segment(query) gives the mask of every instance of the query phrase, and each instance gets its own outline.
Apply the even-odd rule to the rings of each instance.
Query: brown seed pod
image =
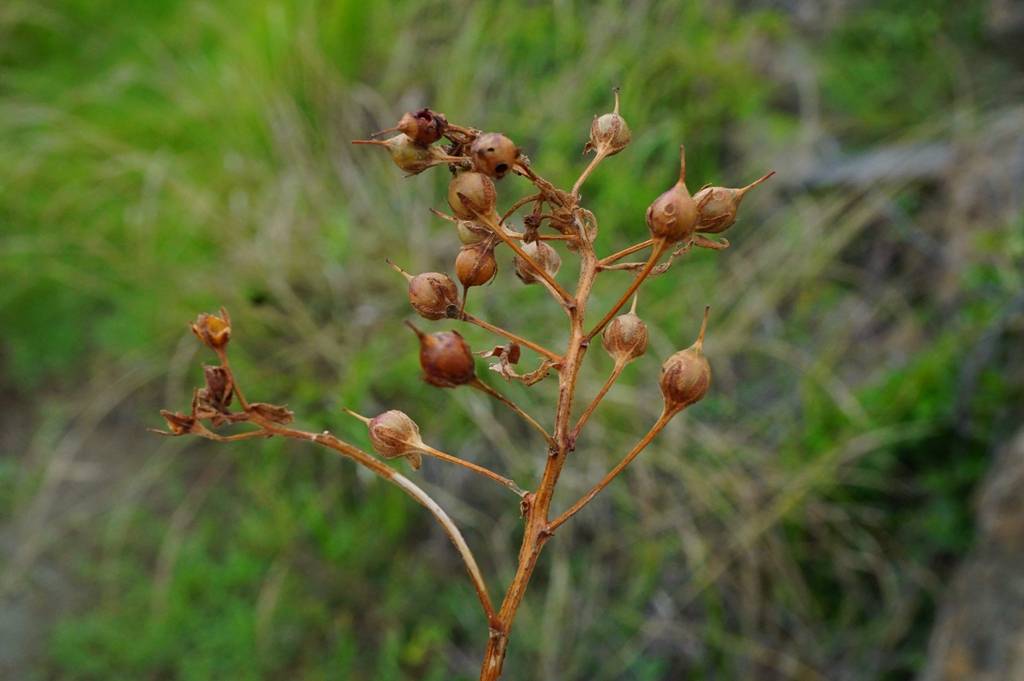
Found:
[[[504,134],[491,132],[482,134],[474,140],[470,148],[470,153],[474,165],[474,169],[496,179],[501,179],[510,171],[520,155],[520,149]]]
[[[225,309],[221,307],[220,316],[203,313],[199,315],[191,327],[192,332],[209,348],[215,350],[222,350],[229,342],[231,334],[230,318]]]
[[[442,114],[426,108],[417,111],[407,113],[403,115],[395,129],[403,133],[420,145],[427,146],[439,140],[448,129],[448,123],[446,117]]]
[[[455,223],[459,241],[465,245],[470,245],[478,243],[488,238],[492,232],[488,227],[472,220],[457,220]]]
[[[354,140],[352,144],[375,145],[385,147],[396,165],[410,175],[415,175],[433,166],[445,163],[453,163],[465,160],[460,158],[447,155],[439,146],[425,146],[417,143],[403,132],[386,140]]]
[[[455,260],[455,269],[457,277],[465,288],[487,284],[493,279],[497,271],[497,262],[495,257],[493,244],[488,241],[462,246]]]
[[[594,118],[590,132],[590,137],[584,148],[584,153],[594,151],[605,156],[614,155],[626,147],[631,142],[631,132],[625,120],[619,114],[619,89],[615,88],[614,93],[615,103],[613,111]]]
[[[389,459],[405,457],[414,469],[420,469],[422,462],[423,445],[418,425],[404,412],[397,410],[388,410],[372,418],[365,417],[349,409],[342,407],[345,412],[366,424],[372,446],[376,452]]]
[[[617,363],[625,363],[640,357],[646,352],[649,336],[647,326],[636,314],[636,306],[637,300],[635,296],[630,311],[614,318],[608,325],[603,333],[602,340],[603,347]]]
[[[450,331],[425,334],[412,324],[406,322],[416,334],[420,343],[420,363],[424,373],[423,378],[429,384],[440,387],[454,387],[472,382],[476,379],[474,359],[470,347],[457,331]]]
[[[735,223],[738,209],[746,193],[774,175],[774,170],[765,175],[746,186],[741,188],[730,188],[713,186],[703,188],[693,197],[698,206],[698,221],[695,231],[706,233],[720,233],[731,227]]]
[[[653,237],[671,243],[688,240],[693,236],[697,221],[698,212],[696,203],[690,195],[685,183],[685,148],[680,145],[680,174],[676,184],[656,199],[649,207],[646,214],[646,221]]]
[[[479,213],[484,215],[494,212],[496,203],[496,191],[493,181],[484,173],[468,171],[458,173],[451,181],[448,188],[448,202],[456,217],[466,220],[474,220]],[[465,197],[471,206],[466,204],[461,197]],[[496,215],[494,222],[498,222]]]
[[[555,249],[546,243],[540,240],[523,244],[522,249],[533,261],[539,265],[552,277],[556,276],[561,266],[561,257]],[[527,262],[517,255],[514,260],[514,269],[517,276],[523,283],[528,284],[536,283],[542,281],[534,269]]]
[[[711,368],[702,351],[704,336],[706,329],[709,308],[705,308],[704,318],[698,338],[691,347],[674,353],[663,363],[660,384],[666,410],[673,413],[677,412],[697,402],[703,398],[709,388],[711,379]]]
[[[456,285],[446,274],[434,272],[428,272],[413,276],[409,281],[408,292],[410,303],[419,315],[427,319],[436,320],[451,316],[459,307],[459,297]]]

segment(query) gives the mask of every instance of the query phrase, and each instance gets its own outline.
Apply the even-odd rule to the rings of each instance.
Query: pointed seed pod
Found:
[[[382,456],[389,459],[405,457],[416,471],[421,467],[423,443],[418,425],[404,412],[397,410],[388,410],[370,419],[344,407],[345,412],[366,424],[373,449]]]
[[[419,357],[424,380],[430,384],[439,387],[454,387],[472,382],[476,377],[474,360],[470,347],[456,330],[426,334],[410,323],[406,322],[418,337],[420,344]]]
[[[354,140],[352,144],[375,145],[385,147],[396,165],[410,175],[414,175],[441,163],[458,161],[462,159],[448,156],[441,148],[434,146],[424,146],[417,143],[407,135],[401,133],[386,140]]]
[[[520,151],[511,139],[500,133],[483,133],[476,138],[469,149],[473,161],[474,169],[496,179],[500,179],[511,170],[520,155]]]
[[[448,127],[447,118],[442,114],[425,108],[418,111],[407,113],[403,115],[395,129],[404,134],[420,145],[427,146],[441,139]]]
[[[561,257],[555,249],[543,241],[539,240],[523,244],[522,249],[532,260],[543,268],[552,278],[556,276],[561,266]],[[534,269],[527,262],[517,255],[514,260],[515,275],[525,284],[537,283],[541,280]]]
[[[497,271],[497,263],[494,253],[493,245],[488,242],[479,242],[474,244],[466,245],[461,248],[455,260],[455,269],[457,277],[465,288],[487,284],[493,279]]]
[[[646,214],[646,221],[653,237],[671,243],[688,240],[694,233],[698,215],[697,204],[690,195],[685,183],[685,148],[680,145],[680,174],[676,184],[656,199],[649,207]]]
[[[629,312],[615,317],[608,325],[602,335],[602,345],[616,363],[625,363],[640,357],[646,352],[649,336],[647,326],[636,314],[636,307],[637,300],[635,296]]]
[[[708,316],[709,308],[705,308],[704,317],[698,338],[691,347],[674,353],[663,363],[660,384],[666,410],[672,413],[678,412],[702,399],[710,386],[711,376],[711,368],[702,351]]]
[[[619,115],[619,88],[614,89],[615,104],[613,111],[594,118],[590,132],[590,138],[584,148],[584,153],[594,151],[605,156],[614,155],[626,147],[631,142],[631,132],[624,118]]]
[[[706,187],[695,194],[694,199],[698,206],[698,220],[696,231],[706,233],[720,233],[731,227],[735,223],[738,209],[746,193],[774,175],[774,170],[765,175],[746,186],[741,188],[714,187]]]
[[[476,218],[478,213],[483,214],[493,213],[496,205],[496,191],[493,181],[485,174],[478,172],[460,172],[451,181],[448,188],[448,202],[456,217],[466,220],[472,220]],[[461,197],[465,197],[471,205],[467,205]]]

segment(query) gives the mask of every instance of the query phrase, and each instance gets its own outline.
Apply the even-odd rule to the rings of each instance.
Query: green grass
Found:
[[[42,679],[471,679],[486,631],[445,539],[408,499],[320,452],[284,445],[190,446],[174,456],[141,430],[157,424],[156,408],[184,406],[203,360],[185,329],[194,314],[226,304],[235,320],[234,362],[251,396],[290,403],[305,424],[364,444],[364,431],[337,408],[403,408],[421,423],[428,438],[529,481],[537,475],[539,449],[518,427],[469,396],[434,391],[420,383],[401,282],[382,262],[386,255],[413,271],[450,269],[455,237],[425,209],[443,205],[443,177],[404,178],[380,155],[347,143],[427,103],[455,120],[507,132],[546,176],[568,186],[584,164],[579,152],[592,116],[611,107],[611,87],[619,84],[634,143],[599,169],[584,191],[602,226],[599,248],[609,252],[645,237],[644,208],[674,178],[678,142],[687,144],[691,182],[745,183],[802,152],[804,122],[792,103],[792,60],[818,74],[825,130],[848,146],[947,134],[953,106],[967,106],[949,48],[979,78],[978,99],[993,99],[1004,65],[984,51],[978,12],[955,3],[877,3],[811,39],[786,15],[720,3],[654,3],[644,11],[624,11],[619,3],[263,2],[63,2],[58,8],[17,0],[0,9],[0,349],[6,387],[42,425],[18,457],[0,458],[0,510],[17,527],[39,498],[64,432],[83,433],[75,455],[102,466],[97,502],[65,514],[58,498],[33,561],[53,563],[87,595],[61,615],[32,672]],[[564,504],[593,481],[654,417],[658,360],[693,339],[703,304],[714,305],[708,349],[716,370],[716,390],[556,542],[542,565],[514,633],[508,679],[825,678],[838,667],[860,678],[909,679],[921,660],[935,601],[923,574],[943,574],[972,541],[969,495],[1022,390],[991,359],[959,413],[962,360],[1020,288],[1021,226],[982,216],[969,234],[935,216],[944,205],[929,187],[882,187],[866,198],[789,187],[751,196],[725,253],[693,253],[644,289],[640,312],[653,328],[650,355],[631,367],[598,416],[565,483]],[[425,476],[464,527],[495,589],[507,582],[519,537],[515,500],[429,464]],[[564,334],[543,292],[505,278],[470,299],[478,314],[556,345]],[[936,241],[956,243],[967,258],[937,268],[871,199],[880,195],[901,207]],[[95,396],[121,395],[97,418],[98,430],[127,433],[112,452],[84,425]],[[541,415],[552,405],[551,383],[506,390]],[[594,352],[584,394],[596,391],[610,362]],[[595,309],[611,303],[623,277],[597,287]],[[499,186],[504,205],[527,188],[513,177]],[[479,349],[494,340],[471,328],[466,337]],[[890,257],[879,282],[872,258]]]

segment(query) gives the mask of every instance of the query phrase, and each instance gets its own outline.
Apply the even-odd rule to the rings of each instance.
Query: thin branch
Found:
[[[536,343],[507,330],[479,318],[467,312],[462,312],[461,319],[528,348],[549,359],[556,365],[562,361],[562,357],[556,353]]]
[[[501,217],[499,222],[503,225],[518,209],[532,201],[536,201],[544,199],[542,193],[535,194],[520,198],[509,207]]]
[[[579,197],[579,191],[585,181],[597,166],[606,158],[608,154],[602,151],[597,151],[591,161],[578,178],[572,188],[571,193],[574,197]]]
[[[495,222],[492,216],[478,213],[478,217],[481,222],[492,230],[492,232],[506,244],[543,280],[552,288],[557,297],[561,298],[563,304],[569,303],[574,299],[549,273],[530,256],[522,248],[516,241],[507,234],[504,228]],[[469,203],[468,197],[464,202]]]
[[[605,475],[604,478],[568,509],[554,520],[549,523],[548,531],[553,532],[584,507],[632,462],[651,442],[677,412],[665,409],[651,428],[624,458],[621,462]]]
[[[628,362],[624,361],[616,361],[612,371],[600,390],[584,410],[572,432],[574,438],[578,436],[584,426],[598,405],[618,378]]]
[[[428,509],[439,523],[461,556],[490,625],[497,621],[497,616],[487,590],[486,584],[473,554],[456,525],[442,508],[423,490],[414,483],[396,471],[370,455],[326,432],[316,434],[279,425],[261,418],[253,413],[252,420],[269,432],[293,439],[311,441],[329,448],[367,468],[380,477],[396,485],[421,505]]]
[[[493,397],[505,405],[525,420],[536,430],[543,435],[549,446],[555,444],[552,436],[532,417],[509,399],[496,390],[480,380],[479,378],[474,378],[468,385],[480,391]]]
[[[608,322],[612,319],[635,292],[653,269],[658,259],[668,246],[663,240],[655,241],[650,257],[644,267],[637,275],[631,284],[615,304],[585,337],[588,341],[601,331]]]
[[[611,255],[604,258],[599,261],[599,269],[604,269],[609,265],[622,258],[644,249],[654,244],[654,238],[641,242],[637,243]]]
[[[501,484],[511,490],[520,497],[524,497],[527,493],[514,481],[487,468],[450,454],[421,442],[421,450],[426,454],[437,459],[461,466]]]

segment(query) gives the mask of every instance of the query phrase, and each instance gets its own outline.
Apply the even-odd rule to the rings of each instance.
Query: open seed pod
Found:
[[[674,243],[690,239],[694,234],[698,215],[697,204],[690,195],[685,183],[685,148],[680,145],[680,169],[679,178],[676,184],[657,198],[649,207],[646,214],[646,221],[653,237],[669,243]]]
[[[418,144],[425,146],[429,145],[441,139],[448,127],[447,118],[442,114],[426,108],[413,112],[409,112],[403,115],[395,129],[406,135]]]
[[[504,134],[491,132],[482,134],[474,140],[470,148],[470,152],[475,170],[497,179],[504,177],[513,167],[520,155],[520,149]]]
[[[634,297],[631,309],[627,313],[619,315],[609,322],[602,335],[602,343],[604,348],[617,363],[625,363],[640,357],[646,352],[649,336],[647,326],[636,314],[637,297]]]
[[[480,172],[467,171],[458,173],[451,181],[448,188],[448,202],[456,217],[465,220],[474,220],[478,213],[483,214],[494,213],[497,199],[496,190],[493,182],[490,177]],[[466,205],[461,197],[465,197],[472,205]],[[494,223],[498,222],[496,213]]]
[[[594,118],[590,132],[590,137],[584,148],[584,154],[593,151],[606,156],[614,155],[626,147],[631,142],[631,132],[625,120],[619,113],[619,91],[617,87],[614,91],[615,102],[613,111]]]
[[[539,265],[553,278],[558,272],[561,265],[561,257],[555,249],[543,241],[539,240],[523,244],[522,249],[533,261]],[[514,260],[514,269],[517,276],[524,284],[538,283],[541,279],[534,269],[523,259],[517,255]]]
[[[711,375],[711,368],[702,351],[707,322],[709,308],[706,308],[700,332],[694,344],[688,348],[674,353],[663,363],[660,384],[666,410],[673,413],[680,411],[702,399],[710,387]]]
[[[455,387],[473,382],[476,377],[474,360],[470,347],[456,330],[426,334],[407,321],[408,326],[416,333],[420,343],[419,357],[424,380],[430,384],[439,387]]]
[[[703,188],[693,197],[698,206],[698,221],[695,231],[706,233],[720,233],[731,227],[735,223],[739,207],[746,193],[774,175],[773,170],[745,187],[739,188],[732,188],[713,186]]]

